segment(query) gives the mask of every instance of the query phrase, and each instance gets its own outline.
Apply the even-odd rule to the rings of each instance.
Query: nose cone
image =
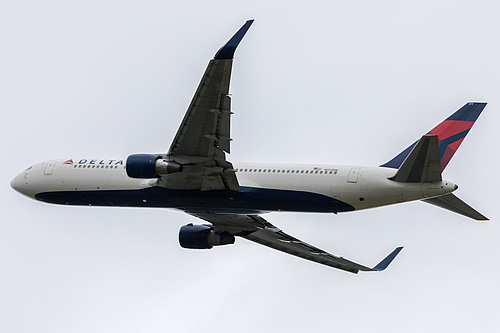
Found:
[[[21,174],[19,174],[19,175],[12,179],[12,181],[10,183],[11,188],[12,188],[18,192],[21,192],[22,184]]]
[[[25,171],[16,176],[11,182],[10,185],[13,189],[20,193],[29,197],[32,198],[34,197],[33,183],[30,181],[29,176],[27,171]]]

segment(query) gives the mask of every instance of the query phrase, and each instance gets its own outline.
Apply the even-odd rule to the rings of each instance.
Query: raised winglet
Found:
[[[371,269],[374,271],[381,271],[385,270],[394,259],[399,253],[403,248],[404,247],[398,247],[385,258],[378,264],[374,267]]]
[[[248,20],[224,46],[219,49],[214,58],[214,59],[219,60],[233,59],[235,51],[237,47],[246,33],[250,27],[254,20]]]

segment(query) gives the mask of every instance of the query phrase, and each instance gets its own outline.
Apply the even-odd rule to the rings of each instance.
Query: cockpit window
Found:
[[[30,170],[32,167],[31,165],[30,167],[29,167],[26,169],[24,170],[26,171]]]

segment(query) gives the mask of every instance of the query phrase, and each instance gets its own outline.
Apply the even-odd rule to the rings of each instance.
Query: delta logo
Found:
[[[81,159],[78,161],[78,165],[86,165],[84,164],[93,165],[124,165],[123,160],[108,160],[90,159],[92,160],[85,159]],[[72,160],[67,160],[72,162],[68,164],[73,164]],[[63,163],[66,164],[66,162]]]

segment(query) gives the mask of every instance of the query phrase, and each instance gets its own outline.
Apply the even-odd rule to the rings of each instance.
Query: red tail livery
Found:
[[[470,130],[486,105],[486,103],[469,102],[426,134],[438,135],[440,158],[441,171],[443,171]],[[418,142],[416,141],[394,158],[381,166],[398,169]]]

